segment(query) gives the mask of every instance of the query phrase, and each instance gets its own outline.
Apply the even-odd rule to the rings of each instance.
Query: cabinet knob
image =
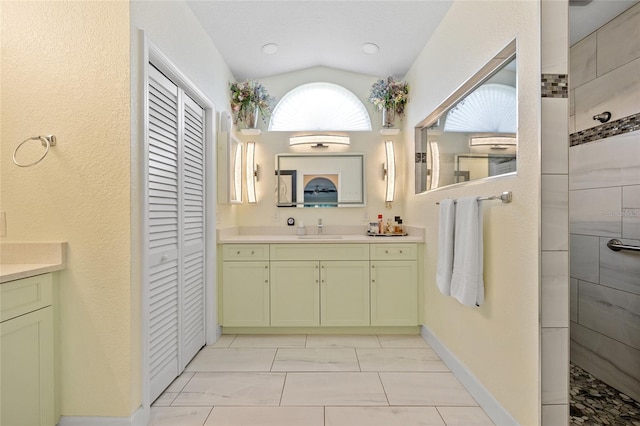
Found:
[[[375,283],[375,279],[370,280],[373,282],[371,283]]]
[[[240,255],[240,251],[238,249],[237,254]]]
[[[168,254],[167,256],[166,254],[162,256],[160,260],[162,261],[160,262],[166,262],[168,259]]]
[[[255,253],[252,249],[251,254],[252,255]]]
[[[388,254],[389,253],[388,250],[385,250],[385,254]]]
[[[268,265],[267,267],[266,264],[264,268],[267,269],[268,269]]]
[[[318,280],[316,278],[315,282],[318,283]]]
[[[404,252],[401,250],[398,252],[401,254]]]
[[[268,283],[268,280],[265,280],[265,283]]]
[[[375,265],[370,266],[373,268],[375,268]]]

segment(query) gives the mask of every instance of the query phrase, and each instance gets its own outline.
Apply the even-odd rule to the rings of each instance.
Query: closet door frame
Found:
[[[139,34],[143,44],[140,68],[143,75],[138,94],[142,99],[141,109],[136,115],[142,119],[137,125],[141,132],[141,140],[133,141],[132,186],[140,188],[132,195],[136,198],[137,212],[132,210],[132,223],[140,226],[132,226],[133,240],[138,242],[139,266],[132,260],[132,276],[139,275],[141,283],[140,298],[132,294],[132,302],[139,300],[141,312],[141,360],[142,400],[143,417],[148,418],[151,404],[149,360],[149,341],[150,323],[149,300],[149,281],[147,273],[149,269],[149,208],[147,204],[149,193],[147,185],[149,141],[148,115],[149,101],[148,89],[149,83],[149,68],[151,63],[203,108],[205,129],[204,135],[205,195],[205,344],[213,344],[222,332],[216,320],[216,294],[215,287],[216,265],[216,210],[215,141],[214,136],[216,131],[215,114],[215,106],[141,30]]]

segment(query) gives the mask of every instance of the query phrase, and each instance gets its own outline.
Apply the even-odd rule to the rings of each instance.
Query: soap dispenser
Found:
[[[302,221],[301,220],[298,224],[297,230],[297,234],[298,236],[302,236],[306,234],[306,230]]]

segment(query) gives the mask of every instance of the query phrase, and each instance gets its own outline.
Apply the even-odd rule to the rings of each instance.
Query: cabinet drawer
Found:
[[[369,260],[368,244],[272,244],[270,254],[271,260],[314,260],[318,261],[327,260]]]
[[[399,244],[392,243],[388,244],[370,244],[370,260],[413,260],[417,259],[417,245],[408,243],[406,244]]]
[[[33,311],[52,305],[52,274],[44,274],[36,276],[9,282],[0,285],[0,321],[2,322]]]
[[[269,244],[224,244],[222,247],[222,257],[224,261],[248,261],[269,260]]]

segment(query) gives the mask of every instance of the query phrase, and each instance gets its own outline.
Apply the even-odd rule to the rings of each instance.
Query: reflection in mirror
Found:
[[[516,46],[514,40],[477,73],[430,114],[416,127],[415,189],[418,193],[448,185],[510,173],[516,172],[517,146],[517,97],[516,88],[517,66],[515,55]]]
[[[364,173],[364,154],[342,153],[338,154],[276,154],[276,179],[275,184],[276,206],[281,207],[360,207],[365,206]]]

